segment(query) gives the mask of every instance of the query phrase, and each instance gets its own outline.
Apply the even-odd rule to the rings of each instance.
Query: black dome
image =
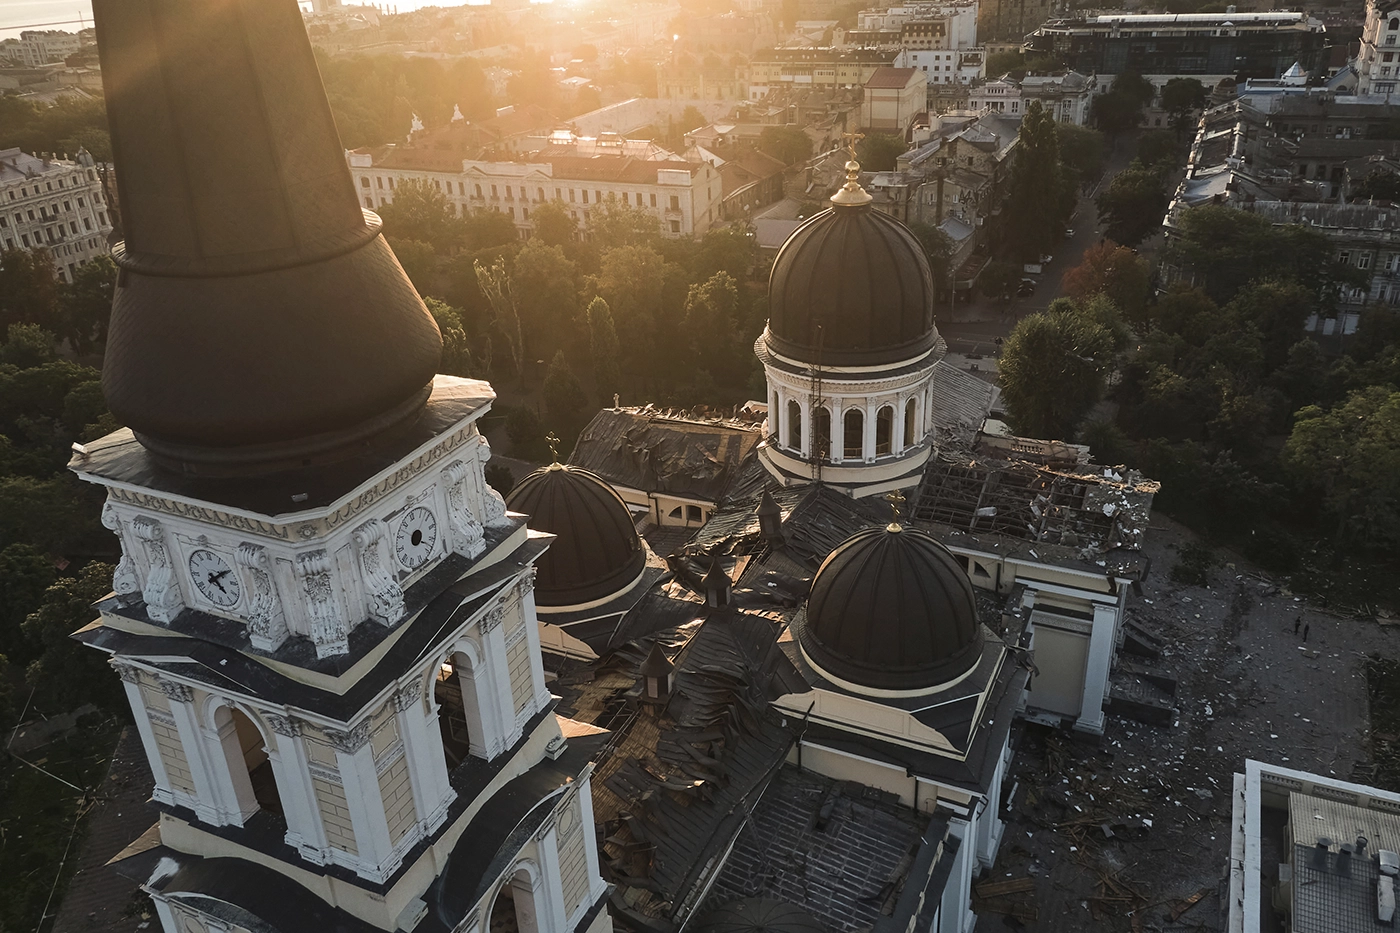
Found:
[[[532,473],[512,490],[506,502],[511,510],[528,514],[530,528],[555,534],[557,538],[537,563],[536,604],[547,607],[571,606],[608,597],[622,590],[641,573],[646,558],[626,504],[607,482],[593,473],[575,467],[556,464]]]
[[[803,652],[822,670],[851,683],[879,689],[915,690],[937,686],[965,674],[979,661],[982,647],[973,591],[965,570],[947,549],[925,533],[894,525],[863,530],[849,538],[827,557],[815,576],[809,596],[806,619],[798,636]]]
[[[853,206],[837,205],[807,220],[791,234],[776,257],[770,278],[769,345],[775,352],[801,361],[831,365],[878,365],[901,362],[932,348],[938,337],[933,318],[934,288],[926,255],[913,233],[899,221],[864,204]]]

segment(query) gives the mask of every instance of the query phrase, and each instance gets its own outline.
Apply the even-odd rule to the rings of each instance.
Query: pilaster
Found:
[[[1075,724],[1076,730],[1098,734],[1103,733],[1105,721],[1103,708],[1107,690],[1107,682],[1112,660],[1118,614],[1117,607],[1112,605],[1095,604],[1093,621],[1086,665],[1080,717]]]
[[[567,918],[564,904],[562,874],[558,849],[558,838],[555,813],[551,813],[535,834],[540,875],[539,889],[536,893],[537,918],[541,933],[548,931],[567,933]]]
[[[578,784],[577,798],[579,802],[587,865],[590,881],[589,902],[595,902],[606,892],[607,884],[601,874],[591,790],[591,779],[594,764],[590,763],[580,778]]]
[[[115,663],[113,665],[119,675],[133,713],[134,721],[142,742],[154,779],[156,799],[168,803],[173,802],[173,791],[152,727],[144,696],[141,691],[139,670],[129,664]]]
[[[372,750],[369,742],[370,730],[368,720],[347,731],[327,733],[334,748],[357,846],[359,863],[355,871],[362,876],[380,882],[391,872],[392,846]]]
[[[394,709],[409,768],[410,781],[423,833],[434,832],[446,817],[448,808],[456,795],[450,785],[440,731],[430,717],[422,696],[421,679],[415,679],[399,689],[394,698]]]
[[[226,799],[212,768],[203,731],[193,707],[193,689],[187,685],[162,679],[158,685],[168,698],[170,708],[196,791],[195,811],[197,818],[212,825],[224,825],[231,822],[241,825],[241,821],[228,818],[222,803]]]
[[[298,850],[302,857],[316,864],[325,864],[328,860],[329,843],[325,835],[310,775],[310,764],[303,738],[303,723],[295,718],[269,714],[264,717],[273,731],[273,744],[269,750],[287,825],[286,842]]]
[[[482,667],[487,681],[478,695],[482,703],[481,715],[484,724],[489,719],[498,731],[501,748],[492,750],[492,756],[510,747],[519,739],[522,731],[516,720],[507,659],[507,649],[503,625],[504,611],[499,603],[490,608],[482,617],[480,625],[482,636]]]

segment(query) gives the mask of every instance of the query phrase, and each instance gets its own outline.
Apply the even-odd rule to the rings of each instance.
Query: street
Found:
[[[954,305],[951,323],[946,310],[937,311],[939,331],[948,343],[950,353],[976,358],[993,356],[996,337],[1005,337],[1024,315],[1044,308],[1060,294],[1060,282],[1065,271],[1079,264],[1085,252],[1103,239],[1094,201],[1101,187],[1131,163],[1136,151],[1136,139],[1120,138],[1116,147],[1108,150],[1102,175],[1090,191],[1082,194],[1069,224],[1074,233],[1072,238],[1064,240],[1040,275],[1036,276],[1037,285],[1032,295],[1015,297],[1005,302],[978,296],[972,301]]]

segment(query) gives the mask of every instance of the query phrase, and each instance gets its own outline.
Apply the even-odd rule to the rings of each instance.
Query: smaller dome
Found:
[[[803,652],[818,669],[848,683],[880,690],[915,691],[931,689],[967,674],[979,661],[982,649],[974,593],[965,569],[944,546],[925,533],[893,524],[859,531],[836,548],[823,563],[812,582],[805,622],[797,635]]]
[[[645,553],[626,504],[606,481],[589,471],[557,463],[526,476],[510,493],[506,501],[509,509],[529,515],[529,527],[558,536],[537,563],[536,602],[540,607],[564,607],[594,602],[620,593],[639,576],[645,565]]]

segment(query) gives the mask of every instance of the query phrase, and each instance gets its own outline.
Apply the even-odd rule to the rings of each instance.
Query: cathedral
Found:
[[[289,0],[94,0],[125,227],[102,387],[123,429],[75,450],[70,469],[107,491],[102,520],[122,544],[112,590],[75,638],[106,655],[123,683],[150,767],[156,824],[112,863],[151,896],[163,933],[569,933],[761,930],[969,933],[972,880],[996,861],[1017,717],[1101,732],[1125,594],[1144,569],[1135,556],[1154,485],[1089,466],[1073,449],[992,438],[1022,459],[992,480],[964,457],[991,410],[990,387],[947,364],[933,317],[934,285],[923,249],[905,226],[873,209],[853,163],[830,208],[799,226],[776,258],[770,285],[771,320],[755,348],[768,378],[764,419],[715,427],[668,418],[669,441],[641,445],[637,414],[602,411],[568,458],[524,478],[505,500],[483,480],[490,448],[478,425],[496,398],[488,383],[438,374],[440,334],[367,209],[360,208],[296,4]],[[637,530],[645,527],[685,529],[681,545],[655,548]],[[1029,504],[997,511],[1013,473]],[[980,480],[984,487],[968,513],[955,491]]]

